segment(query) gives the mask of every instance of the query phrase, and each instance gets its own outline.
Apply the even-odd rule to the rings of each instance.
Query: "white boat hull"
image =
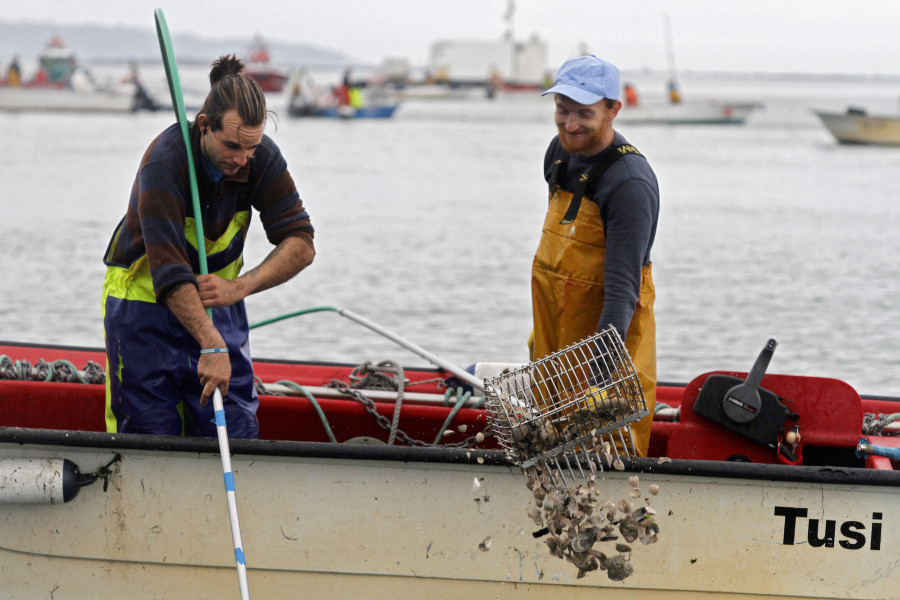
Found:
[[[676,104],[668,102],[649,102],[642,103],[637,106],[623,106],[614,120],[616,124],[665,124],[669,125],[680,124],[743,124],[754,110],[758,109],[761,105],[751,102],[725,103],[710,101],[681,102]]]
[[[0,86],[0,111],[61,111],[84,112],[129,112],[135,109],[135,91],[129,86],[127,90],[117,88],[108,90],[83,90]]]
[[[578,579],[575,567],[550,555],[525,511],[533,502],[522,472],[499,461],[497,453],[388,447],[232,440],[233,468],[251,594],[260,598],[390,599],[403,598],[517,598],[531,594],[541,597],[686,600],[707,592],[716,598],[895,598],[900,515],[893,471],[871,483],[838,483],[826,479],[842,469],[726,464],[720,476],[709,476],[700,461],[644,462],[640,489],[655,483],[661,488],[658,496],[647,496],[658,514],[661,537],[655,545],[632,544],[634,574],[623,582],[613,582],[600,570]],[[215,441],[61,432],[47,444],[0,432],[0,459],[68,458],[87,472],[106,464],[119,452],[105,492],[101,480],[82,489],[74,499],[63,505],[8,504],[0,506],[0,579],[12,597],[98,598],[240,597],[222,474]],[[628,498],[630,472],[605,472],[602,487],[613,498]],[[808,540],[808,526],[815,518],[820,535],[834,527],[833,541],[817,547]],[[487,552],[479,550],[479,544],[490,535],[493,543]],[[765,470],[768,478],[752,478],[753,468]],[[778,473],[792,474],[780,482]]]
[[[885,116],[870,116],[863,113],[850,112],[846,113],[826,113],[817,111],[816,113],[830,133],[841,143],[850,144],[900,146],[900,116],[895,117]]]

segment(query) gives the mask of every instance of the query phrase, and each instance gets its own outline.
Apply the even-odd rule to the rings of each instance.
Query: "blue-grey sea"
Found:
[[[811,110],[843,110],[852,105],[887,114],[900,113],[900,80],[833,77],[683,74],[681,80],[683,97],[758,101],[765,105],[742,126],[623,125],[617,128],[649,158],[661,185],[661,211],[653,261],[657,289],[658,367],[660,380],[685,382],[705,372],[719,369],[748,370],[770,336],[779,342],[768,372],[841,378],[863,393],[900,395],[900,148],[839,146]],[[487,99],[405,101],[393,119],[344,121],[290,118],[283,95],[269,99],[275,114],[267,130],[283,150],[316,227],[317,261],[290,283],[248,298],[251,323],[316,306],[341,306],[359,314],[461,367],[479,361],[527,362],[526,340],[530,330],[530,264],[538,241],[546,200],[541,159],[553,133],[552,100],[531,93]],[[0,288],[1,339],[25,342],[103,346],[100,294],[104,272],[102,256],[114,227],[123,215],[137,164],[148,142],[175,119],[172,112],[115,115],[0,113],[0,179],[4,201],[0,230],[3,284]],[[348,362],[394,360],[407,365],[427,364],[421,357],[335,313],[319,312],[253,330],[252,347],[256,356]],[[255,266],[270,250],[258,219],[252,224],[246,264]],[[664,94],[664,80],[650,73],[626,74],[647,98]],[[152,92],[166,94],[162,71],[144,74]],[[184,75],[186,89],[202,84],[202,72]]]

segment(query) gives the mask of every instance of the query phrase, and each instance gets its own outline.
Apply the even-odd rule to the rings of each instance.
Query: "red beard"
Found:
[[[601,149],[603,133],[600,129],[582,133],[573,139],[563,126],[558,126],[558,130],[560,142],[564,149],[570,153],[583,153],[597,148]]]

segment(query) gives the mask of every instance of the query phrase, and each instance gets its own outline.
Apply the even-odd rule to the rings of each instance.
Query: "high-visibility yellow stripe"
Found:
[[[104,314],[107,296],[129,300],[134,300],[155,303],[156,299],[147,258],[145,254],[128,267],[110,266],[107,269],[103,293],[103,306]],[[238,233],[243,232],[245,237],[250,218],[250,211],[239,211],[234,217],[223,235],[216,240],[205,240],[207,257],[211,257],[220,252],[225,251]],[[238,258],[214,273],[226,279],[233,280],[240,274],[243,264],[243,259],[240,255]],[[193,218],[185,218],[185,237],[192,247],[197,248],[195,222]]]

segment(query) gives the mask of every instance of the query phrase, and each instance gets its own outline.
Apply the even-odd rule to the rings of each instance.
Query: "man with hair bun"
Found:
[[[209,74],[211,89],[189,129],[202,215],[194,215],[187,155],[179,124],[172,124],[151,142],[141,160],[124,217],[115,229],[104,257],[107,270],[102,297],[107,359],[107,431],[178,435],[217,436],[211,400],[215,388],[221,389],[229,437],[259,438],[256,412],[258,404],[249,346],[249,328],[243,298],[288,281],[314,260],[313,228],[278,145],[264,133],[267,118],[266,99],[256,82],[242,75],[243,63],[232,54],[215,60]],[[243,249],[254,209],[274,248],[258,266],[241,274]],[[195,221],[201,217],[210,274],[200,276]]]

